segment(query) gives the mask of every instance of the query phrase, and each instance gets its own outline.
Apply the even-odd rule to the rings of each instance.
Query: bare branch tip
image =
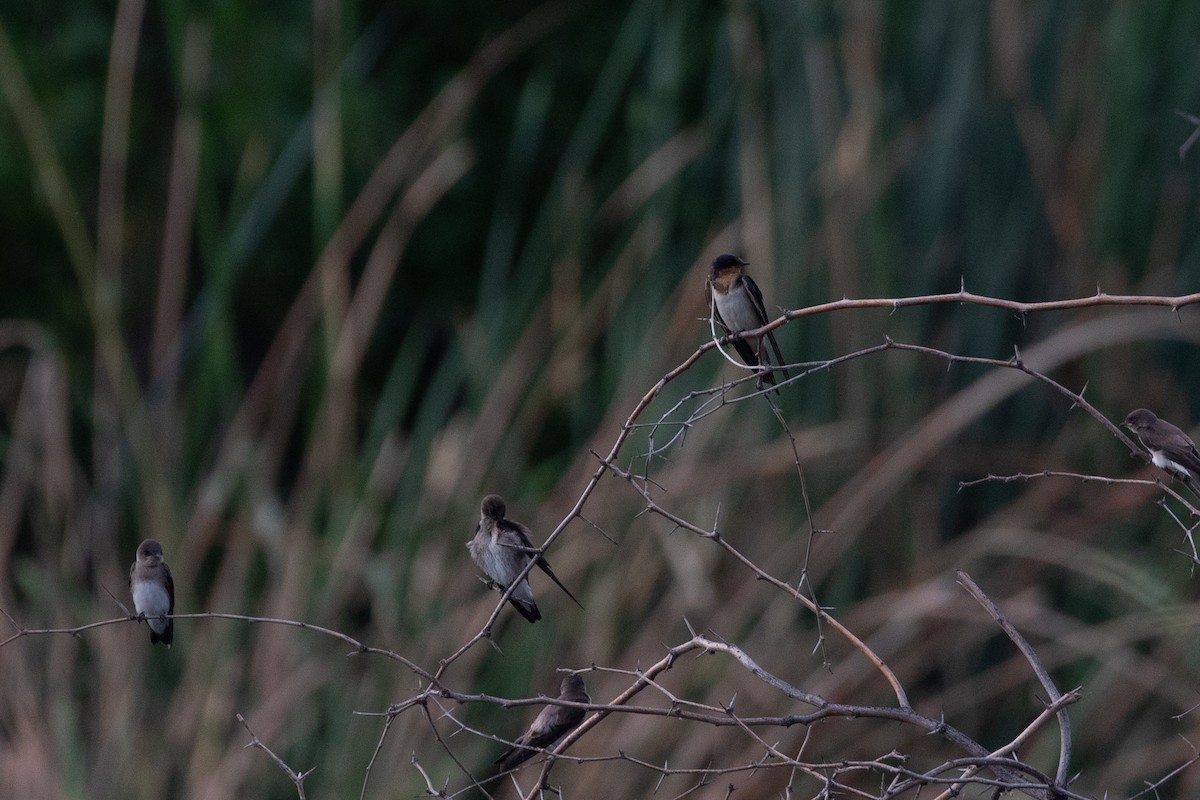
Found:
[[[8,611],[0,607],[0,611],[20,634],[24,634],[25,632],[24,628],[18,624],[14,617],[7,612]]]

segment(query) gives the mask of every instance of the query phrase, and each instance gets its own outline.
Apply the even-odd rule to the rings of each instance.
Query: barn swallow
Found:
[[[1138,409],[1131,412],[1122,424],[1135,432],[1141,442],[1150,453],[1154,465],[1171,473],[1195,490],[1199,488],[1196,481],[1200,479],[1200,455],[1193,440],[1178,427],[1157,417],[1150,410]]]
[[[585,709],[547,704],[537,716],[527,731],[516,740],[516,745],[507,749],[495,762],[504,772],[513,769],[538,753],[533,748],[545,749],[550,747],[581,722],[585,714]],[[571,673],[561,681],[559,700],[586,704],[592,701],[579,674]]]
[[[713,261],[706,285],[709,297],[709,305],[717,321],[730,334],[761,328],[769,322],[760,289],[745,270],[747,263],[734,255],[722,254]],[[744,363],[755,368],[770,364],[762,336],[734,340],[732,344]],[[769,341],[779,368],[785,379],[791,376],[782,366],[784,362],[773,332],[767,332],[765,336]],[[774,373],[769,369],[759,371],[758,388],[775,384]]]
[[[524,569],[533,555],[529,529],[520,523],[506,519],[506,504],[499,495],[488,495],[481,501],[481,516],[473,539],[467,543],[473,562],[502,590],[506,589]],[[537,622],[541,617],[527,577],[522,578],[509,597],[510,603],[530,622]],[[583,607],[557,577],[544,557],[538,554],[536,563],[578,606]]]
[[[135,561],[130,570],[130,586],[135,608],[139,617],[144,618],[150,628],[151,644],[162,642],[169,648],[173,640],[173,620],[164,616],[174,613],[174,591],[172,575],[164,559],[161,545],[155,539],[147,539],[138,548]]]

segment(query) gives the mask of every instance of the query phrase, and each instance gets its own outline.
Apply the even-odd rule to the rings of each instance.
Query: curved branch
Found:
[[[996,604],[990,599],[964,570],[956,570],[956,577],[958,582],[989,614],[1009,637],[1024,656],[1052,703],[1058,703],[1064,697],[1058,690],[1048,672],[1042,664],[1035,650],[1021,634],[1007,619]],[[1056,786],[1064,788],[1067,784],[1072,745],[1070,718],[1065,709],[1059,709],[1058,716],[1060,731],[1060,751],[1058,768],[1056,774]]]

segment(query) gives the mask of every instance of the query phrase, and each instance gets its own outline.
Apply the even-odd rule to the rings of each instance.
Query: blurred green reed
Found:
[[[26,628],[76,625],[116,616],[137,542],[161,539],[177,579],[177,609],[285,617],[333,627],[433,668],[484,622],[497,598],[479,585],[465,549],[483,493],[500,492],[540,541],[567,512],[638,399],[706,339],[703,275],[719,251],[745,256],[773,311],[837,299],[968,290],[1023,301],[1108,293],[1186,294],[1200,285],[1195,235],[1197,152],[1181,162],[1175,150],[1192,130],[1174,110],[1196,111],[1198,9],[1186,4],[783,3],[451,4],[312,3],[312,7],[122,2],[114,8],[20,4],[0,11],[0,454],[0,606]],[[944,717],[988,747],[1004,744],[1042,708],[1028,666],[953,584],[954,568],[970,571],[1032,641],[1063,688],[1086,687],[1073,712],[1079,792],[1133,792],[1186,760],[1198,675],[1192,632],[1200,615],[1179,531],[1146,489],[1053,480],[958,489],[959,480],[1045,468],[1124,476],[1138,467],[1094,421],[1011,375],[895,352],[855,360],[786,388],[780,402],[800,451],[819,529],[807,574],[821,602],[888,659],[922,712]],[[292,797],[296,792],[235,721],[237,712],[294,768],[313,771],[308,797],[356,797],[385,725],[379,714],[419,690],[410,672],[301,630],[218,620],[179,621],[175,649],[151,649],[135,625],[15,641],[0,649],[0,784],[19,797]],[[505,611],[491,647],[477,646],[446,673],[456,688],[516,697],[555,691],[555,667],[644,667],[694,627],[728,638],[792,684],[845,702],[888,703],[887,687],[842,640],[817,641],[812,617],[703,543],[647,515],[629,487],[608,477],[549,557],[586,612],[533,577],[546,620],[532,627]],[[826,359],[893,338],[987,358],[1037,351],[1051,374],[1117,420],[1139,404],[1186,424],[1199,418],[1196,311],[1099,309],[1016,318],[998,310],[951,305],[810,317],[778,332],[792,360]],[[776,576],[801,580],[809,528],[789,445],[765,404],[728,404],[646,465],[649,430],[637,430],[619,460],[656,478],[668,508],[722,533]],[[752,762],[762,746],[735,731],[614,715],[571,751],[697,768]],[[414,708],[387,729],[365,796],[414,796],[426,791],[412,758],[453,791],[468,782]],[[804,756],[830,762],[903,750],[921,767],[959,754],[909,730],[861,721],[817,725]],[[695,783],[620,762],[558,763],[553,777],[571,797],[677,796]],[[779,696],[717,657],[680,665],[663,682],[682,697],[778,714]],[[455,730],[443,711],[480,730],[512,738],[529,722],[530,709],[474,705],[428,711],[461,763],[480,776],[502,746]],[[668,413],[681,398],[737,375],[712,352],[670,384],[639,421],[682,420],[700,401]],[[812,795],[815,785],[781,770],[718,779],[751,796]],[[1050,727],[1021,755],[1052,772],[1057,736]],[[589,674],[591,697],[607,701],[627,683],[620,675]],[[800,727],[763,734],[794,755],[806,736]],[[1191,769],[1169,785],[1185,797],[1199,780]]]

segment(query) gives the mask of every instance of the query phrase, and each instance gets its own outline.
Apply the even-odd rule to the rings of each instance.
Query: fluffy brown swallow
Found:
[[[481,503],[481,515],[474,538],[466,544],[474,562],[502,591],[514,582],[534,555],[529,529],[520,523],[506,519],[506,505],[502,498],[495,494],[484,497]],[[527,576],[523,577],[509,596],[510,603],[531,623],[541,619]],[[538,555],[536,565],[552,579],[578,606],[583,607],[557,577],[544,557]]]
[[[585,709],[554,705],[547,705],[537,716],[527,731],[516,741],[516,745],[508,749],[494,762],[504,771],[513,769],[538,753],[532,748],[545,749],[552,746],[570,731],[580,724],[585,714]],[[559,700],[584,704],[592,702],[582,679],[578,674],[571,673],[561,681]]]
[[[745,270],[747,263],[734,255],[722,254],[713,261],[707,283],[710,307],[717,321],[730,334],[757,329],[769,322],[760,289]],[[768,355],[763,339],[768,339],[780,372],[786,378],[791,377],[782,366],[784,360],[772,331],[764,336],[737,339],[731,343],[743,361],[749,366],[759,369],[758,387],[775,384],[774,372],[769,368]]]
[[[173,640],[173,619],[168,618],[174,611],[174,594],[173,579],[169,568],[164,560],[162,546],[155,539],[147,539],[138,548],[134,563],[130,569],[130,586],[135,608],[139,616],[145,619],[150,629],[150,638],[152,645],[161,642],[170,647]]]
[[[1135,432],[1141,442],[1150,453],[1154,465],[1171,473],[1193,488],[1197,488],[1196,482],[1200,477],[1200,455],[1193,440],[1179,428],[1145,409],[1138,409],[1131,412],[1122,424]]]

